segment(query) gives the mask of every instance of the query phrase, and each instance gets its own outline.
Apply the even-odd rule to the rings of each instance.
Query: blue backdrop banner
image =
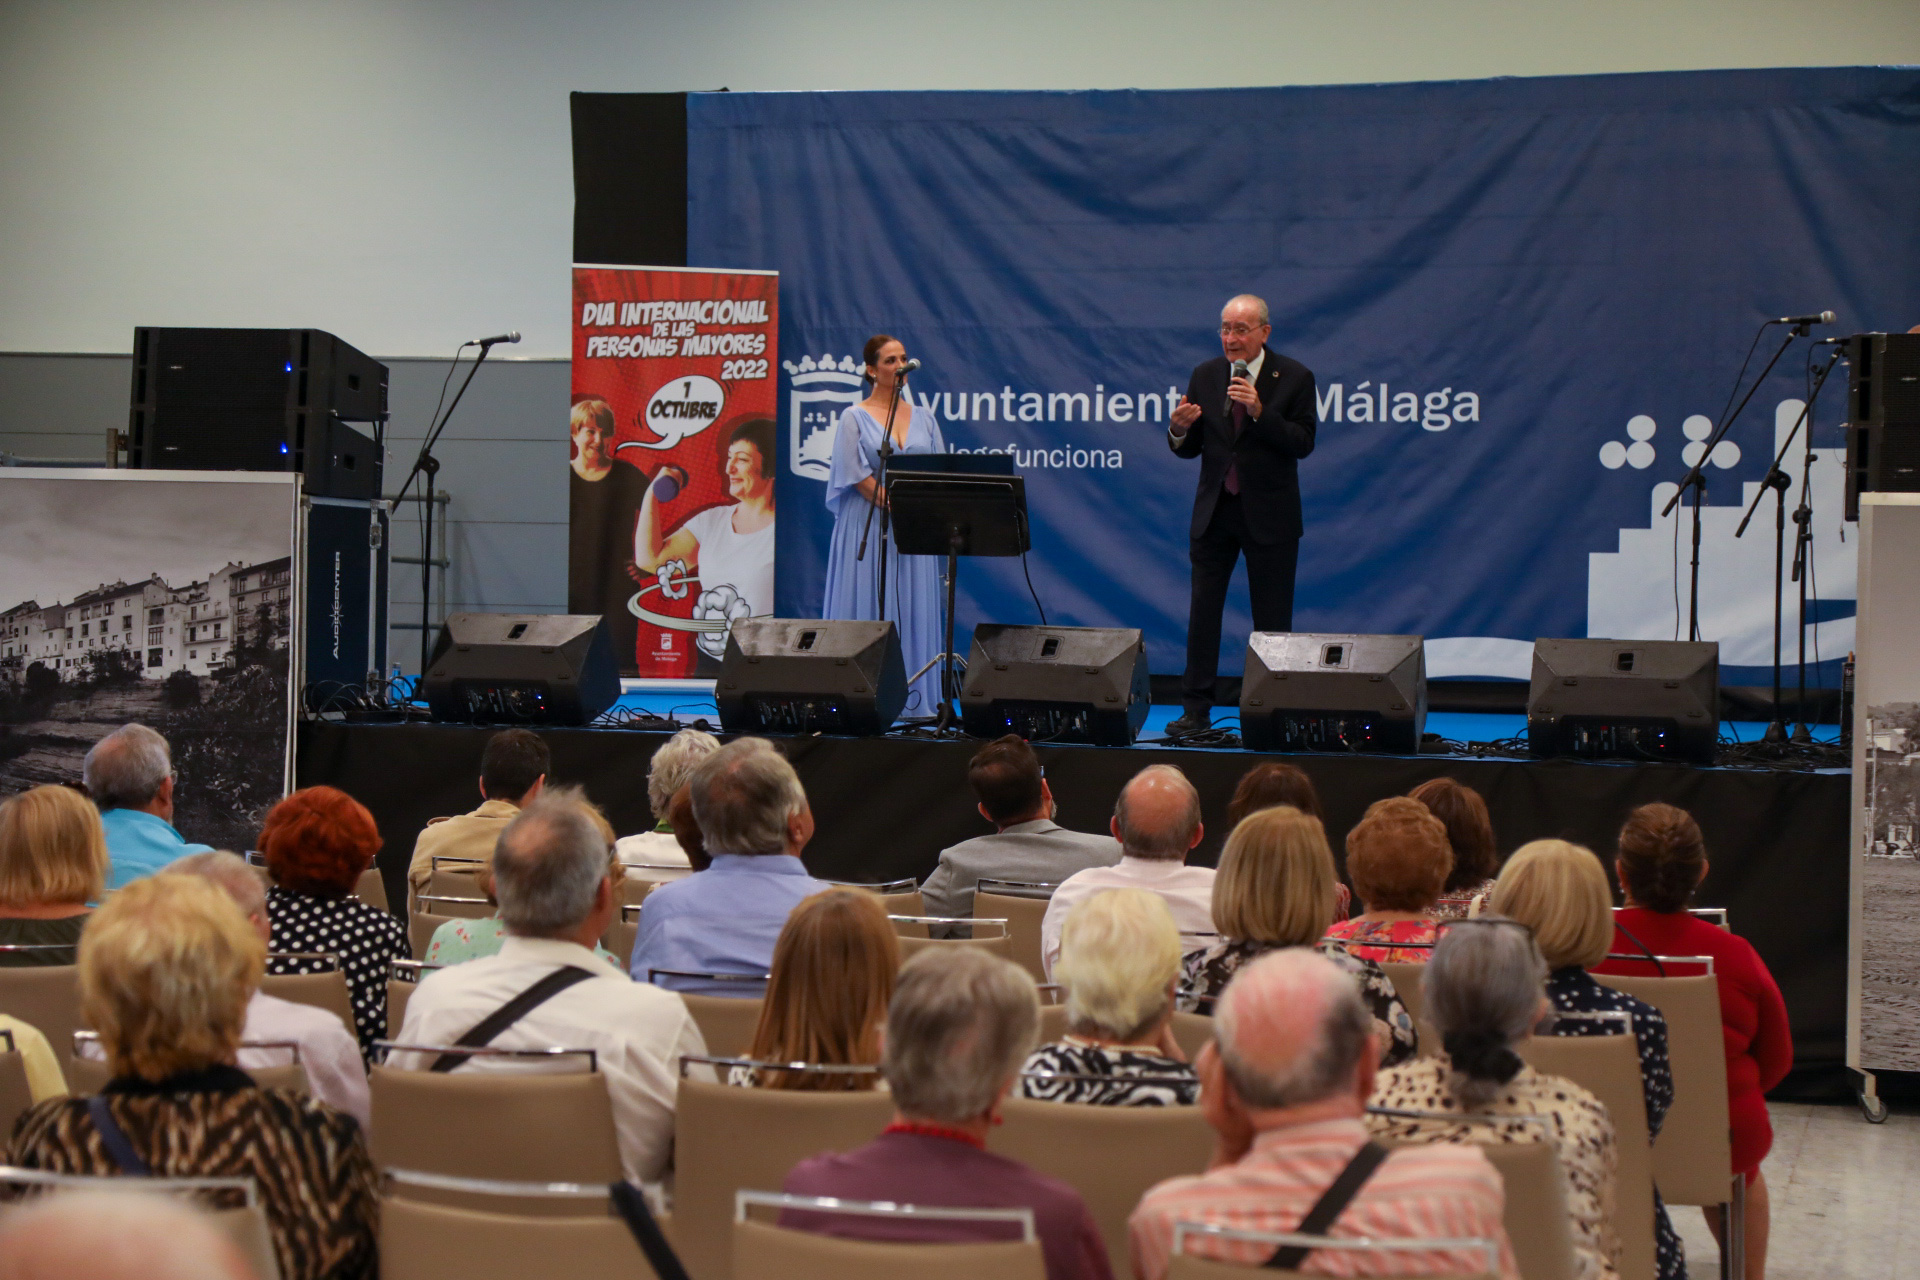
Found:
[[[1302,630],[1425,634],[1430,675],[1526,677],[1536,636],[1674,637],[1685,624],[1685,525],[1658,512],[1701,449],[1762,319],[1831,308],[1840,318],[1816,337],[1920,323],[1920,70],[1850,69],[1658,74],[1294,89],[1127,92],[695,94],[688,108],[689,264],[778,270],[782,276],[779,613],[818,615],[830,523],[823,501],[834,421],[861,394],[857,353],[873,332],[893,333],[925,364],[913,394],[936,413],[949,449],[1011,451],[1027,481],[1034,533],[1032,581],[1055,622],[1143,627],[1156,673],[1182,668],[1188,591],[1187,528],[1198,464],[1171,456],[1163,431],[1194,365],[1220,352],[1213,330],[1228,296],[1253,291],[1272,305],[1274,346],[1316,372],[1321,422],[1318,447],[1299,467],[1306,512],[1294,625]],[[1771,653],[1772,509],[1737,543],[1732,531],[1806,396],[1807,342],[1790,350],[1705,470],[1702,631],[1723,644],[1724,681],[1759,684]],[[1855,545],[1841,502],[1844,365],[1818,405],[1812,478],[1816,612],[1808,638],[1830,670],[1852,645]],[[1037,620],[1018,561],[973,560],[961,568],[959,623]],[[1221,670],[1237,674],[1250,619],[1242,586],[1228,606]],[[1750,378],[1786,331],[1761,337]]]

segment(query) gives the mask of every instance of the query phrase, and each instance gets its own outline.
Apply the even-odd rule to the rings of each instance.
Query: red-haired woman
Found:
[[[267,901],[272,951],[330,953],[337,956],[349,988],[357,1032],[363,1054],[385,1033],[385,996],[388,961],[409,959],[410,945],[406,929],[392,914],[351,897],[360,875],[371,864],[382,843],[376,823],[367,809],[342,791],[325,785],[293,791],[269,811],[259,842],[271,880]],[[274,974],[313,972],[325,968],[322,962],[268,958],[267,971]]]

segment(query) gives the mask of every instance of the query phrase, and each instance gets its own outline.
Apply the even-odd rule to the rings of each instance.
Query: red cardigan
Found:
[[[1629,908],[1616,913],[1616,923],[1659,956],[1711,955],[1719,990],[1727,1066],[1730,1101],[1747,1093],[1765,1094],[1785,1077],[1793,1061],[1791,1034],[1785,1005],[1776,983],[1751,944],[1743,938],[1686,913],[1660,913],[1641,908]],[[1594,972],[1639,975],[1653,972],[1647,963],[1608,961]],[[1612,950],[1615,954],[1638,953],[1641,949],[1617,928]]]

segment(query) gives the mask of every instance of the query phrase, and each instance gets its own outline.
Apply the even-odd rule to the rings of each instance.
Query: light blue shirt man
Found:
[[[133,881],[160,871],[176,859],[192,854],[210,851],[210,846],[186,842],[169,821],[145,811],[115,807],[102,814],[110,862],[109,891],[120,889]]]
[[[646,982],[650,968],[685,972],[766,975],[770,970],[776,941],[792,909],[804,899],[833,886],[810,875],[799,858],[782,853],[751,855],[716,853],[709,868],[651,891],[643,902],[630,968],[635,981]],[[683,992],[749,998],[765,994],[762,985],[661,977],[656,984]]]

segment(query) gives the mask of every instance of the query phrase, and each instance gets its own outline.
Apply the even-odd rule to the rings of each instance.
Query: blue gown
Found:
[[[880,513],[875,511],[865,559],[856,559],[870,504],[855,486],[876,472],[884,430],[878,420],[857,405],[842,412],[836,431],[826,502],[835,519],[829,552],[822,616],[826,618],[877,619]],[[940,557],[896,554],[890,538],[884,548],[887,559],[887,617],[895,622],[900,637],[908,677],[940,653],[944,639],[940,574],[943,561]],[[914,407],[905,446],[895,448],[895,455],[946,451],[936,417],[924,407]],[[937,667],[910,686],[905,715],[935,715],[939,697],[939,671]]]

